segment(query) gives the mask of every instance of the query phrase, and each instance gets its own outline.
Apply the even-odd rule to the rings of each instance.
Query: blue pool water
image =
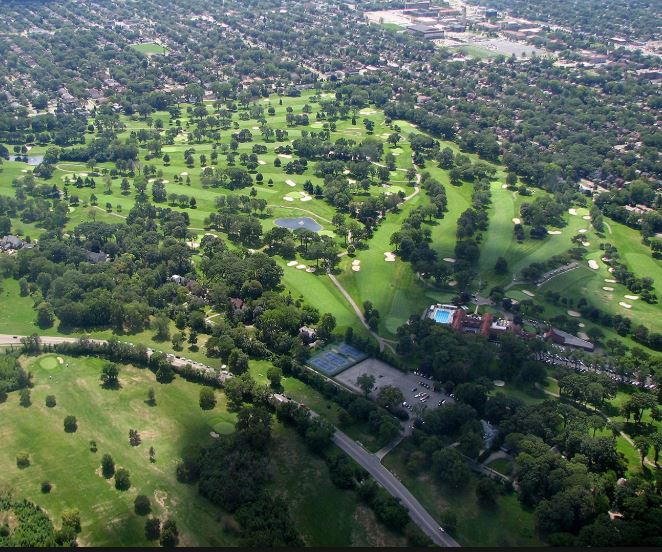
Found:
[[[435,312],[434,318],[435,322],[443,324],[447,324],[450,322],[451,314],[453,314],[449,311],[440,309]]]

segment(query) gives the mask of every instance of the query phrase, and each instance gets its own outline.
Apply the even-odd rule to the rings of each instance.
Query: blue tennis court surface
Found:
[[[336,375],[368,357],[368,355],[348,344],[344,343],[327,347],[309,359],[308,364],[311,367],[327,376],[331,377]]]

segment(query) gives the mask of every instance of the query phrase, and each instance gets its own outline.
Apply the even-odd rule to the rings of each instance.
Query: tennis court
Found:
[[[338,374],[368,357],[368,355],[346,343],[336,345],[332,345],[327,347],[307,361],[309,366],[327,376],[331,377]]]

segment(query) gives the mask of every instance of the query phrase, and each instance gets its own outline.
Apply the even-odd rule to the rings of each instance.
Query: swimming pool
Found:
[[[434,315],[434,318],[435,322],[443,324],[448,324],[450,321],[452,313],[447,310],[437,309]]]

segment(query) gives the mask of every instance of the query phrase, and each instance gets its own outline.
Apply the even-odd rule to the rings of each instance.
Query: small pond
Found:
[[[36,166],[43,162],[44,156],[27,156],[27,164],[31,166]],[[24,161],[25,157],[20,157],[13,155],[9,156],[9,161]]]
[[[291,230],[295,230],[299,228],[303,228],[315,232],[321,231],[322,226],[313,219],[309,217],[293,217],[291,218],[280,218],[275,220],[276,226],[287,228]]]

